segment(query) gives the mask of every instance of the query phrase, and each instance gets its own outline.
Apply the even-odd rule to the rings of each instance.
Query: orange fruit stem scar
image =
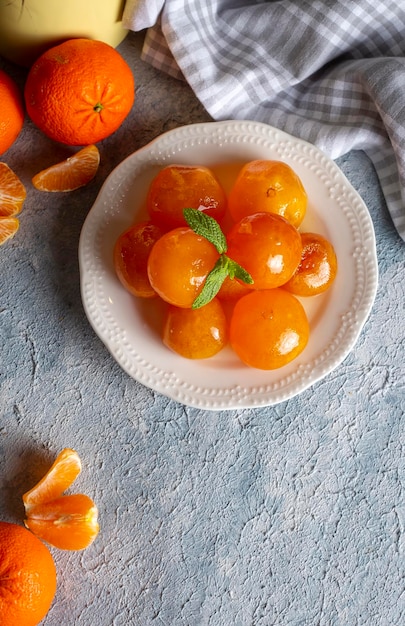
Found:
[[[76,451],[67,447],[60,453],[51,467],[42,479],[22,497],[26,513],[25,526],[44,541],[57,548],[67,550],[82,550],[92,543],[99,532],[98,515],[97,507],[91,498],[84,494],[63,495],[65,490],[73,483],[81,471],[82,467],[80,459]]]

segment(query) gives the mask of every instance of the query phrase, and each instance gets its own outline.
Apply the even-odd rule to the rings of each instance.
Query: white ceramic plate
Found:
[[[82,298],[86,314],[93,328],[122,368],[137,381],[186,405],[213,410],[267,406],[289,399],[324,377],[340,364],[353,347],[370,312],[375,296],[378,275],[373,225],[366,206],[334,162],[315,147],[264,124],[244,121],[227,121],[189,125],[168,132],[124,160],[107,178],[83,226],[79,247]],[[155,302],[133,298],[123,289],[114,272],[112,253],[117,236],[136,220],[146,217],[144,203],[149,183],[161,167],[171,163],[198,164],[211,166],[229,189],[230,180],[224,174],[223,164],[235,163],[240,164],[259,158],[278,159],[287,162],[301,178],[309,196],[309,207],[301,230],[313,230],[327,236],[335,247],[339,265],[338,275],[332,288],[324,294],[311,298],[301,299],[309,317],[311,332],[309,343],[301,355],[290,364],[278,370],[266,371],[252,369],[242,364],[229,347],[211,359],[194,361],[182,358],[165,347],[160,338],[161,313]]]

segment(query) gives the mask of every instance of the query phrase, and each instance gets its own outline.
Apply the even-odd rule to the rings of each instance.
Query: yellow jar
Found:
[[[33,62],[44,50],[69,38],[82,37],[101,40],[115,47],[125,38],[127,32],[122,26],[121,21],[125,0],[0,0],[0,54],[9,60],[24,66],[30,66]]]

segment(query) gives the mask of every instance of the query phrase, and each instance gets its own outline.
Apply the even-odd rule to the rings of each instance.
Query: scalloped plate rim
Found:
[[[179,127],[162,134],[124,159],[107,177],[82,227],[79,244],[80,287],[85,313],[93,329],[122,369],[135,380],[168,397],[188,406],[210,410],[226,410],[271,406],[293,397],[307,389],[326,376],[344,360],[355,344],[370,313],[376,294],[378,274],[374,229],[366,205],[335,163],[315,146],[261,122],[237,120],[193,124]],[[126,338],[134,330],[129,328],[128,320],[119,319],[120,314],[112,305],[113,299],[109,293],[121,300],[129,305],[130,299],[111,272],[110,261],[107,257],[115,241],[109,229],[113,217],[128,224],[128,198],[130,189],[136,183],[139,188],[146,170],[182,160],[180,156],[188,155],[186,160],[198,163],[194,150],[211,152],[215,146],[216,158],[212,157],[212,163],[224,162],[230,159],[217,155],[231,147],[249,155],[258,154],[258,158],[278,158],[289,161],[301,175],[318,168],[319,173],[310,172],[320,190],[328,186],[328,196],[335,205],[334,216],[341,220],[341,228],[348,230],[356,278],[349,310],[345,309],[334,322],[340,327],[327,346],[308,363],[303,355],[291,365],[271,373],[242,367],[250,379],[254,370],[258,384],[227,383],[219,387],[215,384],[204,384],[204,373],[207,377],[207,362],[189,361],[171,353],[162,345],[155,345],[155,337],[147,338],[139,348]],[[219,370],[230,376],[235,373],[234,365],[228,369],[217,363],[217,356],[210,360],[215,376]],[[159,355],[174,368],[158,365],[144,356],[152,346],[156,359]],[[186,373],[192,371],[202,375],[202,384],[196,384]],[[138,316],[136,323],[138,330],[149,331]],[[316,215],[325,221],[325,214],[316,207]],[[358,284],[363,275],[366,286]],[[360,287],[363,293],[357,294],[354,290]],[[263,382],[267,375],[272,382]]]

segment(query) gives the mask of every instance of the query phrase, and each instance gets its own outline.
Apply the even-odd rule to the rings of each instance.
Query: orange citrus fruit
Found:
[[[271,212],[282,216],[296,227],[300,225],[306,213],[307,203],[307,195],[301,180],[291,167],[285,162],[274,160],[255,160],[244,165],[238,175],[228,197],[228,205],[230,213],[236,222],[244,217],[259,212]]]
[[[295,296],[280,288],[259,291],[254,291],[238,300],[233,311],[230,324],[230,342],[232,347],[241,360],[251,367],[266,370],[277,369],[287,364],[298,356],[306,346],[309,338],[309,324],[304,308]]]
[[[20,223],[17,217],[0,217],[0,245],[4,244],[8,240],[12,238],[18,230]]]
[[[199,210],[219,221],[224,217],[227,204],[226,194],[220,183],[213,172],[208,167],[202,166],[173,164],[162,168],[152,181],[148,191],[146,202],[147,210],[152,221],[167,229],[172,229],[183,226],[187,226],[183,213],[184,208],[194,208]]]
[[[305,232],[301,234],[302,246],[302,255],[300,263],[294,274],[290,279],[283,287],[292,293],[299,296],[313,296],[325,292],[331,285],[334,281],[337,273],[337,258],[333,245],[324,237],[316,233]]]
[[[254,281],[250,288],[257,289],[268,289],[278,287],[288,281],[295,271],[301,259],[302,246],[300,234],[294,226],[280,215],[264,212],[247,216],[234,225],[227,236],[229,257],[241,265],[252,277]]]
[[[37,626],[48,612],[55,595],[57,582],[55,565],[50,551],[41,541],[25,528],[16,524],[0,522],[0,622],[2,626]]]
[[[22,129],[24,118],[23,98],[18,87],[11,77],[2,70],[0,70],[0,101],[1,105],[0,110],[0,154],[3,154],[14,142]]]
[[[149,280],[152,287],[161,298],[170,304],[180,307],[189,308],[202,290],[207,276],[214,266],[219,257],[217,250],[206,238],[195,233],[191,228],[179,227],[168,232],[158,239],[152,248],[148,257],[147,268]]]
[[[113,257],[114,267],[118,278],[127,291],[136,296],[146,298],[151,298],[157,295],[151,285],[148,277],[147,266],[149,255],[152,248],[156,241],[165,233],[162,229],[148,220],[137,223],[122,233],[116,241],[113,252]]]
[[[228,336],[227,323],[225,313],[219,300],[215,298],[205,305],[197,309],[169,306],[164,323],[163,336],[163,341],[166,346],[182,356],[191,359],[204,359],[214,356],[226,345]]]
[[[57,192],[66,192],[75,190],[89,183],[94,177],[98,170],[100,159],[99,149],[94,145],[89,145],[80,150],[75,154],[63,161],[53,165],[41,171],[32,178],[32,182],[35,188],[42,191]]]
[[[41,480],[31,489],[22,496],[26,514],[24,522],[27,528],[56,548],[68,550],[82,550],[92,543],[99,532],[98,513],[96,505],[87,495],[79,494],[63,495],[64,491],[74,482],[81,470],[81,461],[76,451],[66,448],[60,453],[51,467]]]
[[[133,104],[135,96],[135,85],[131,69],[124,59],[112,46],[100,41],[79,38],[68,40],[46,51],[34,62],[27,76],[24,93],[27,112],[34,123],[51,139],[70,145],[87,145],[95,143],[107,137],[117,130],[127,116]]]

